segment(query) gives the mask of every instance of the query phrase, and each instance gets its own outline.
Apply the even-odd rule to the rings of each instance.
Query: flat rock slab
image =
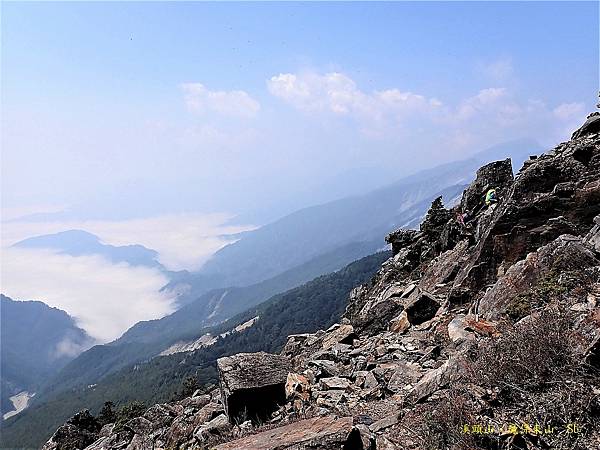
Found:
[[[326,450],[339,450],[347,441],[352,429],[352,417],[335,418],[334,416],[324,416],[299,421],[277,428],[265,431],[217,446],[214,450],[313,450],[317,449]]]
[[[345,344],[349,344],[355,336],[354,329],[351,325],[342,325],[325,335],[323,341],[322,348],[326,350],[329,349],[339,343]]]
[[[225,393],[229,393],[238,389],[246,389],[260,387],[275,384],[285,384],[288,374],[291,370],[291,364],[289,359],[283,356],[271,354],[264,352],[259,352],[255,353],[240,353],[232,356],[220,358],[216,361],[222,390]]]
[[[227,357],[219,358],[217,364],[222,401],[226,412],[230,420],[234,421],[241,414],[251,414],[257,419],[266,419],[272,410],[276,409],[277,405],[285,402],[285,386],[288,374],[291,370],[291,363],[288,357],[262,352],[256,353],[242,353]]]

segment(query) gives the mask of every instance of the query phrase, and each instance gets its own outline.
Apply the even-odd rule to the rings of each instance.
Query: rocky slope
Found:
[[[280,356],[261,353],[235,355],[218,360],[220,387],[113,421],[95,419],[84,411],[59,428],[43,449],[146,449],[151,448],[292,449],[600,449],[600,114],[595,114],[566,142],[544,155],[529,160],[513,179],[510,160],[488,164],[478,171],[476,180],[465,190],[460,204],[449,211],[436,199],[418,231],[402,229],[387,236],[395,255],[386,261],[371,282],[353,290],[342,323],[317,333],[290,336]],[[497,188],[499,203],[480,209],[482,195],[491,187]],[[478,211],[464,226],[457,219],[457,213]]]

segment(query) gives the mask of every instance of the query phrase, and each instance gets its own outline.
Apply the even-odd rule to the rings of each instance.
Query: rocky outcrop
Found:
[[[572,134],[572,139],[576,139],[580,138],[589,134],[596,134],[600,133],[600,112],[596,112],[589,115],[585,123],[577,130]]]
[[[496,189],[500,198],[504,196],[507,190],[513,182],[513,168],[510,158],[502,161],[493,162],[485,165],[478,170],[476,174],[476,178],[463,193],[460,205],[462,211],[473,211],[482,207],[487,191],[492,188]]]
[[[600,265],[600,261],[596,257],[593,251],[583,243],[581,238],[569,235],[562,235],[550,243],[531,253],[524,259],[518,262],[509,268],[506,274],[497,281],[492,288],[487,291],[479,303],[477,312],[483,316],[492,319],[497,319],[508,312],[509,307],[518,301],[519,297],[528,293],[532,287],[538,286],[544,277],[552,274],[557,279],[561,274],[576,270],[581,270]]]

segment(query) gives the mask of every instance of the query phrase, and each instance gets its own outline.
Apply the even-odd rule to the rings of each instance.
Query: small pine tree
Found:
[[[147,408],[143,402],[135,401],[121,407],[118,412],[116,416],[114,431],[123,431],[125,423],[132,419],[140,416],[144,414]]]
[[[103,426],[110,423],[114,423],[116,419],[116,414],[114,410],[114,403],[110,401],[106,401],[103,406],[100,412],[98,418],[99,423]]]
[[[179,395],[180,399],[192,396],[195,391],[200,388],[197,378],[193,376],[189,376],[184,379]]]

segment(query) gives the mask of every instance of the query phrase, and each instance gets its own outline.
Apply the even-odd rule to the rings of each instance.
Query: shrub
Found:
[[[132,419],[140,416],[144,414],[147,408],[145,404],[141,402],[135,401],[121,407],[118,411],[116,417],[114,431],[115,432],[121,431],[125,429],[125,425],[128,421]]]

